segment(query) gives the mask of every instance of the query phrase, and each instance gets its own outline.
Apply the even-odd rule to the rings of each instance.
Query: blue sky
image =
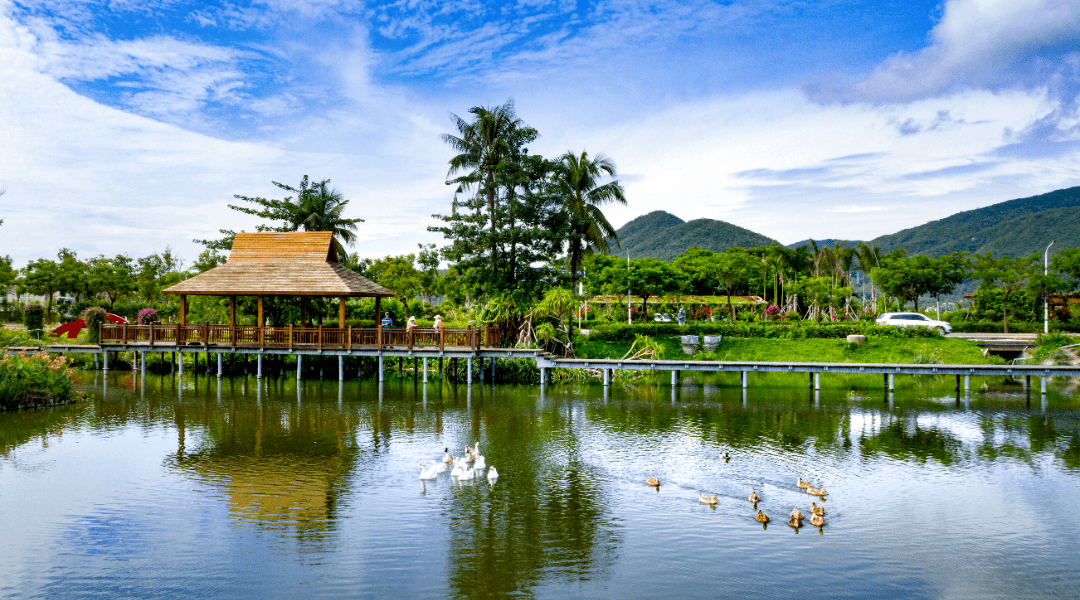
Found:
[[[551,156],[569,150],[603,152],[616,160],[630,206],[608,211],[616,225],[659,208],[685,218],[720,218],[788,243],[808,237],[866,239],[995,202],[1080,184],[1080,3],[1062,0],[831,1],[446,1],[354,2],[349,0],[190,2],[178,0],[0,1],[0,175],[1,253],[23,262],[69,246],[84,256],[125,252],[137,257],[169,247],[191,260],[201,248],[190,240],[214,235],[217,228],[253,229],[256,222],[225,207],[234,194],[276,196],[270,181],[297,182],[305,174],[330,181],[350,199],[351,216],[364,217],[356,250],[368,257],[414,251],[417,243],[441,241],[425,230],[432,213],[446,212],[453,192],[444,182],[450,151],[438,138],[452,126],[447,115],[515,99],[519,116],[542,133],[532,151]]]

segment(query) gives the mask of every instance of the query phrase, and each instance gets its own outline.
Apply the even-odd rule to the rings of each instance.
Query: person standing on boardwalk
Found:
[[[434,327],[440,331],[440,332],[444,329],[445,325],[442,319],[441,315],[435,315],[434,320]]]
[[[389,312],[385,312],[383,317],[380,323],[383,329],[383,343],[386,343],[390,336],[388,329],[392,327],[392,320]]]

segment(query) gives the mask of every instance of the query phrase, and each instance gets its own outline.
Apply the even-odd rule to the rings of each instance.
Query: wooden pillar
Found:
[[[346,312],[346,297],[339,297],[339,311],[338,328],[342,330],[345,326]]]
[[[375,298],[375,306],[374,310],[375,314],[375,323],[377,327],[382,317],[381,301],[381,297],[377,296]]]
[[[301,327],[306,327],[307,323],[307,305],[306,298],[300,296],[301,314]]]
[[[257,299],[257,324],[260,328],[260,332],[265,323],[264,314],[264,301],[263,296],[259,295]],[[261,335],[260,340],[261,342]]]
[[[230,301],[230,319],[229,323],[232,328],[236,326],[236,295],[232,295],[229,297]]]
[[[187,310],[187,306],[186,295],[180,295],[179,325],[186,325]]]

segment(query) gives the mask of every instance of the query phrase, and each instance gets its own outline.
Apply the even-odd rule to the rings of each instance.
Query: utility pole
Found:
[[[1044,334],[1049,334],[1049,329],[1048,297],[1049,291],[1044,289]],[[1047,247],[1044,253],[1044,277],[1048,276],[1048,251],[1055,241],[1052,241]]]

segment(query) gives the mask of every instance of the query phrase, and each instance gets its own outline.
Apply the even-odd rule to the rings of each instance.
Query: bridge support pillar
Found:
[[[472,356],[467,357],[467,376],[466,378],[469,385],[473,383]],[[542,367],[541,372],[541,384],[543,384],[544,374],[544,370]]]
[[[602,377],[603,379],[603,385],[608,388],[611,384],[612,376],[612,369],[604,369]]]
[[[894,375],[893,373],[889,373],[888,375],[887,373],[888,383],[888,389],[890,392],[894,391],[895,387]]]
[[[1042,376],[1040,379],[1041,394],[1046,396],[1047,392],[1047,383],[1048,377]]]
[[[302,375],[302,361],[303,355],[299,354],[297,356],[297,360],[296,379],[299,381]]]
[[[108,352],[107,350],[102,352],[103,360],[103,368],[104,372],[109,370],[108,363]]]
[[[748,388],[748,371],[744,370],[741,373],[741,387],[744,389]]]
[[[970,375],[964,375],[964,390],[965,392],[969,391],[970,387]]]
[[[439,356],[438,361],[438,377],[439,381],[443,381],[443,358]]]
[[[257,379],[261,379],[263,376],[263,358],[262,354],[257,354]],[[220,353],[219,356],[220,358]]]
[[[146,371],[146,352],[140,352],[140,377],[145,379]]]
[[[338,359],[338,380],[343,382],[344,378],[344,356],[339,354]],[[260,360],[261,362],[261,355]]]
[[[178,350],[178,375],[183,378],[184,372],[184,367],[183,352]]]
[[[957,392],[959,392],[961,388],[961,375],[957,374],[955,378],[955,388]]]
[[[546,367],[540,367],[540,383],[542,387],[546,385],[547,381],[548,371]]]
[[[478,357],[479,365],[478,369],[479,371],[479,380],[482,385],[485,381],[484,358],[482,357]]]
[[[495,382],[495,359],[493,356],[491,359],[490,375],[491,383],[494,384]]]
[[[422,360],[423,377],[422,379],[423,383],[428,383],[428,359],[425,355]]]
[[[676,370],[672,370],[671,373],[671,386],[674,387],[677,385],[678,377],[678,371]]]
[[[377,362],[378,362],[377,369],[377,379],[380,383],[384,381],[384,357],[379,354]]]
[[[1025,375],[1024,380],[1024,389],[1026,390],[1030,390],[1031,386],[1031,376],[1029,375]]]
[[[821,387],[821,373],[816,372],[813,374],[814,384],[814,391],[820,391]]]
[[[888,390],[889,375],[887,374],[883,374],[883,389]]]
[[[217,365],[216,374],[217,378],[222,378],[222,363],[223,361],[221,352],[217,352]]]

